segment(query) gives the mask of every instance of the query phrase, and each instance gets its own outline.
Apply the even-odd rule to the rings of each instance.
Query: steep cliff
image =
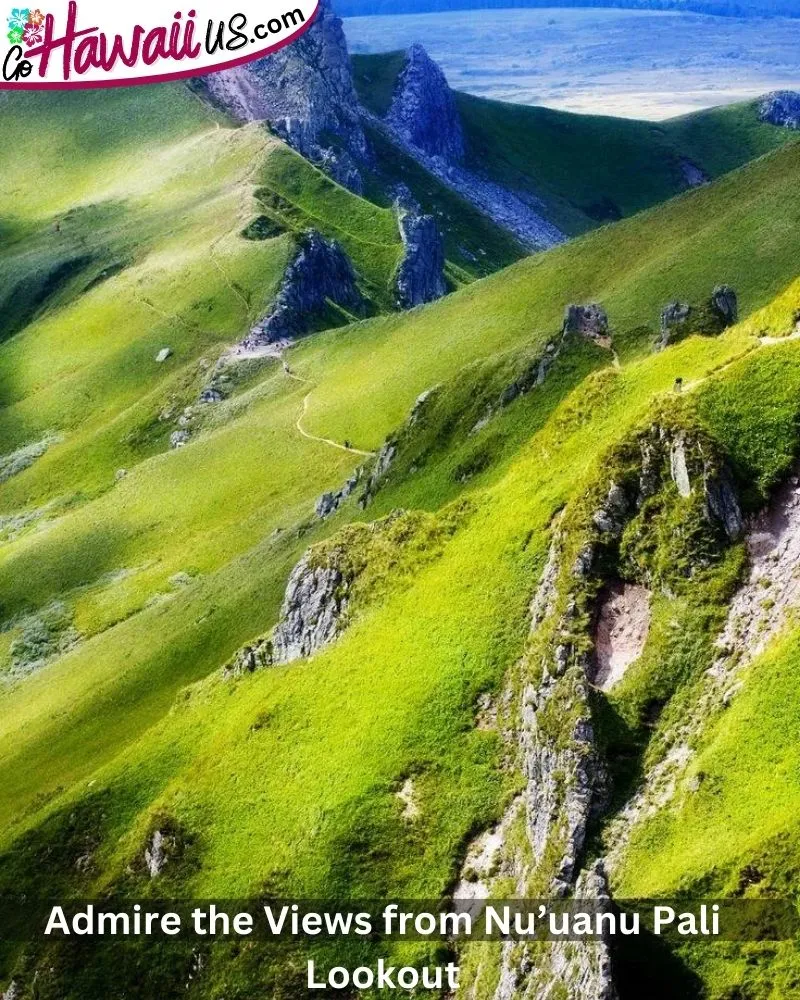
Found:
[[[323,0],[314,23],[299,40],[263,59],[201,78],[193,82],[194,87],[221,109],[241,122],[265,121],[296,150],[324,169],[338,181],[359,194],[363,188],[358,163],[369,159],[368,144],[361,125],[358,101],[353,84],[347,46],[341,20],[335,15],[331,0]]]

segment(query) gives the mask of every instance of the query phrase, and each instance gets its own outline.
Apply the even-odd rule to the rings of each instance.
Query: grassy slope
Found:
[[[496,688],[521,648],[530,589],[547,547],[546,528],[554,511],[578,490],[607,445],[619,438],[680,375],[690,382],[755,348],[752,325],[715,340],[693,340],[655,357],[647,353],[660,306],[672,297],[700,300],[720,280],[738,287],[745,313],[767,303],[795,276],[800,238],[800,148],[793,146],[749,166],[720,183],[515,267],[412,315],[375,319],[310,340],[296,349],[291,364],[311,385],[291,383],[273,366],[218,411],[204,435],[180,452],[138,456],[135,470],[112,489],[97,492],[125,451],[115,430],[97,456],[83,438],[87,465],[76,471],[54,451],[1,489],[5,511],[60,496],[88,479],[96,496],[2,547],[0,580],[5,618],[64,599],[90,640],[32,678],[0,692],[0,799],[4,844],[32,830],[0,867],[4,879],[27,882],[35,865],[75,886],[71,814],[96,824],[95,803],[102,809],[95,879],[119,879],[158,812],[169,814],[196,839],[200,869],[187,869],[183,889],[222,896],[253,891],[268,881],[312,894],[332,886],[350,894],[438,893],[452,876],[460,845],[470,829],[495,813],[506,790],[497,776],[497,737],[472,729],[477,694]],[[319,434],[373,448],[402,421],[418,392],[442,381],[459,383],[465,363],[501,352],[540,346],[558,329],[565,302],[599,297],[609,309],[626,366],[575,384],[604,359],[589,356],[500,417],[475,439],[507,442],[469,488],[476,507],[441,555],[405,587],[368,607],[344,639],[315,661],[224,685],[215,675],[167,711],[180,687],[213,671],[241,644],[273,622],[288,570],[307,544],[353,515],[352,510],[298,538],[316,495],[346,478],[355,458],[299,436],[295,426],[303,394],[311,393],[305,426]],[[149,246],[133,245],[150,280],[172,307],[180,284],[229,304],[209,340],[222,345],[248,312],[217,269],[177,255],[175,243],[225,237],[225,272],[252,294],[265,294],[258,276],[276,266],[250,257],[271,252],[234,239],[230,211],[240,198],[253,214],[252,185],[272,184],[308,213],[330,198],[311,199],[317,175],[300,186],[270,157],[258,175],[245,155],[219,171],[197,168],[211,191],[222,188],[220,217],[209,219],[209,197],[202,198],[195,230],[177,230],[169,214]],[[22,411],[3,431],[14,444],[50,427],[59,396],[30,362],[62,323],[70,331],[127,286],[124,272],[89,293],[61,303],[1,349],[12,357],[3,370]],[[435,509],[464,490],[450,465],[433,455],[428,467],[378,500],[369,517],[410,501]],[[136,403],[99,382],[92,358],[78,355],[74,366],[98,427],[139,425],[123,415]],[[419,825],[404,824],[393,792],[408,774],[414,774],[423,811]],[[169,396],[169,374],[148,373],[142,365],[119,365],[139,393]],[[785,436],[794,433],[798,393],[789,379],[789,399],[776,416]],[[68,447],[83,433],[69,395],[63,421]],[[135,326],[129,300],[134,346],[144,337],[143,361],[163,339]],[[797,297],[774,312],[775,332],[784,332]],[[147,182],[143,199],[148,210],[166,210]],[[748,440],[758,440],[755,410],[745,423]],[[48,209],[46,223],[69,204],[63,200]],[[345,233],[347,216],[325,220]],[[179,570],[190,576],[180,587],[169,582]],[[26,400],[35,391],[45,414]],[[34,230],[30,215],[14,226]]]
[[[274,529],[306,518],[315,496],[342,478],[354,459],[328,448],[300,440],[293,427],[303,391],[293,383],[269,380],[245,397],[238,418],[180,452],[146,459],[129,479],[57,520],[4,546],[0,574],[8,617],[66,597],[85,633],[103,633],[54,669],[74,678],[68,688],[54,690],[43,674],[24,690],[8,693],[7,765],[12,768],[26,750],[16,733],[24,726],[32,745],[62,761],[30,794],[59,785],[58,770],[67,766],[50,719],[60,703],[76,698],[81,711],[91,712],[100,689],[80,682],[83,671],[100,672],[102,662],[129,661],[131,676],[158,677],[152,696],[167,699],[178,684],[209,669],[209,659],[191,660],[192,641],[165,672],[162,648],[147,651],[147,623],[158,611],[145,606],[155,593],[169,593],[171,576],[179,572],[221,574],[220,581],[240,578],[236,560]],[[418,393],[457,371],[470,358],[544,340],[557,329],[564,303],[596,296],[603,300],[621,334],[646,322],[654,325],[660,304],[677,295],[697,301],[718,281],[727,280],[739,288],[746,311],[763,303],[792,276],[800,206],[794,181],[800,155],[794,146],[723,181],[719,186],[689,195],[661,209],[520,265],[427,309],[407,316],[377,319],[297,347],[294,365],[313,384],[305,428],[372,449],[401,421]],[[276,600],[253,607],[238,599],[220,611],[218,647],[232,650],[247,628],[261,630],[275,613]],[[17,504],[41,474],[42,490],[51,474],[41,463],[3,487]],[[190,590],[159,610],[163,628],[172,632],[193,601]],[[118,746],[115,725],[107,725],[100,749],[102,757]],[[266,566],[265,589],[277,595],[283,564],[273,577]],[[141,634],[142,649],[134,658],[127,652],[130,633]],[[111,691],[130,679],[111,671]],[[144,607],[141,626],[133,619],[108,628]],[[46,705],[29,695],[38,687],[48,691]],[[56,496],[62,490],[54,476],[49,482]],[[197,583],[200,594],[216,581]],[[6,809],[20,805],[11,793]],[[286,402],[270,402],[270,392]]]
[[[705,111],[662,123],[573,114],[547,109],[487,100],[464,94],[456,95],[468,142],[468,163],[497,182],[541,198],[549,218],[571,235],[661,202],[686,188],[680,165],[684,158],[699,166],[713,179],[793,139],[790,133],[759,122],[754,103]],[[403,57],[401,52],[382,55],[354,55],[355,80],[362,100],[378,115],[386,114]]]

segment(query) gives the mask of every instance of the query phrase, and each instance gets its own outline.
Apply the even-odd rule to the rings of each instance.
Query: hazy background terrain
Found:
[[[346,19],[346,31],[352,52],[376,52],[400,49],[420,40],[442,65],[452,86],[480,96],[583,112],[661,119],[706,107],[748,99],[774,89],[796,89],[800,83],[800,20],[785,18],[737,18],[673,12],[608,9],[542,9],[464,10],[436,13],[354,17]]]

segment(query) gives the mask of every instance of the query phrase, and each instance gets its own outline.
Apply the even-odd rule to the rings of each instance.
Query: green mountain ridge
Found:
[[[531,631],[530,607],[558,530],[566,553],[577,551],[612,480],[634,480],[636,450],[653,425],[704,444],[727,469],[744,513],[759,511],[790,474],[797,451],[800,210],[800,146],[741,106],[652,127],[458,99],[471,150],[495,180],[533,189],[579,233],[597,224],[585,207],[612,201],[626,218],[526,259],[417,166],[398,163],[452,215],[448,254],[453,295],[407,314],[391,311],[390,281],[402,247],[392,211],[341,188],[259,126],[234,127],[179,86],[2,103],[6,125],[50,107],[48,161],[31,133],[4,155],[0,289],[9,323],[0,347],[0,452],[17,456],[0,488],[0,818],[0,894],[152,897],[443,898],[459,881],[472,838],[499,820],[527,785],[516,751],[523,689],[541,682],[540,657],[553,651],[547,628]],[[795,630],[790,620],[746,668],[729,710],[697,719],[692,769],[676,797],[641,823],[609,873],[614,893],[737,892],[745,870],[761,873],[740,891],[797,897]],[[668,472],[585,587],[574,645],[592,644],[591,609],[601,586],[618,578],[650,589],[652,620],[643,652],[616,688],[587,698],[615,794],[579,862],[607,853],[620,809],[669,748],[673,725],[700,690],[732,600],[746,581],[744,543],[722,538],[703,513],[701,490],[684,497]],[[372,960],[373,944],[177,946],[170,954],[141,942],[76,952],[58,942],[22,947],[0,944],[0,984],[16,983],[17,997],[305,997],[305,952],[324,965]],[[283,355],[234,360],[228,353],[270,306],[291,253],[293,236],[312,225],[344,246],[379,315],[308,336]],[[644,970],[616,955],[622,996],[791,997],[800,973],[792,943],[684,948]],[[344,553],[353,602],[335,640],[309,658],[230,678],[222,668],[278,622],[288,577],[307,550]],[[723,282],[737,289],[741,321],[718,336],[692,335],[656,352],[662,306],[677,300],[699,306]],[[549,883],[554,857],[530,858],[519,819],[490,878],[497,896],[511,889],[509,861],[521,850],[528,888]],[[566,305],[595,302],[607,311],[613,348],[561,331]],[[500,955],[482,944],[461,957],[475,996],[493,996]],[[329,519],[314,515],[317,498],[340,487],[361,467],[360,482]],[[677,197],[681,155],[717,179]],[[477,246],[496,239],[485,270],[454,258],[466,235]],[[553,746],[570,744],[573,705],[546,716]],[[382,945],[411,964],[442,958],[435,944]],[[224,379],[224,399],[208,406],[197,402],[211,376]],[[393,456],[382,476],[354,449]],[[260,217],[270,219],[267,240],[241,236]],[[611,130],[605,161],[583,155]],[[191,433],[185,448],[168,446],[179,427]],[[363,96],[367,63],[355,61]],[[563,576],[555,605],[569,596]]]

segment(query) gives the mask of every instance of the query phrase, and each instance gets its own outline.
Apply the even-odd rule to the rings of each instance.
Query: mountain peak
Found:
[[[430,56],[421,44],[414,44],[407,50],[405,63],[398,78],[387,121],[408,143],[428,155],[440,157],[449,162],[458,162],[463,159],[465,146],[461,123],[454,97],[441,68]]]

